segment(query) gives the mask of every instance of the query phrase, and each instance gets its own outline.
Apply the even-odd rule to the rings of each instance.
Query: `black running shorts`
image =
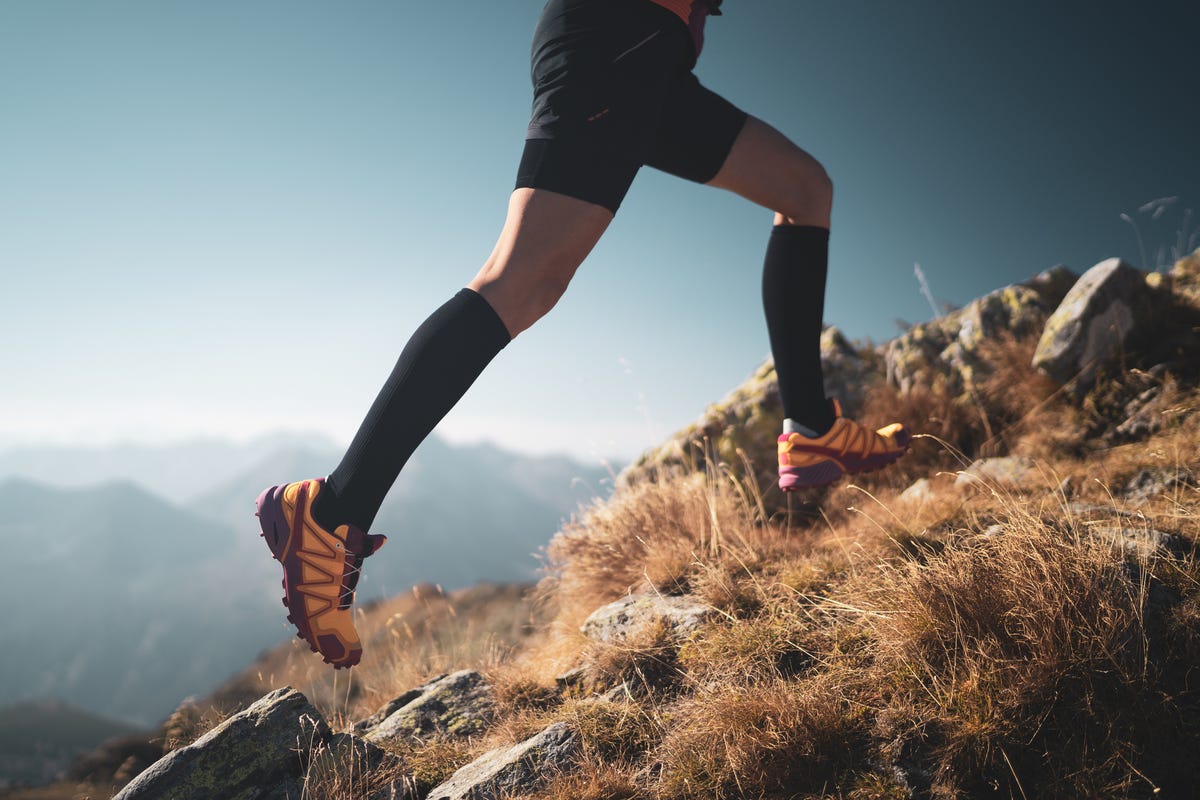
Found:
[[[532,49],[533,110],[515,186],[550,190],[600,205],[616,213],[639,168],[644,164],[692,181],[706,183],[718,173],[748,115],[701,85],[693,73],[694,49],[688,29],[679,17],[649,0],[549,0],[536,27]]]

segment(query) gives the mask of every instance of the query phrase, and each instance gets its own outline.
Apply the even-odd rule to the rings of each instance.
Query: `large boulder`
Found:
[[[491,722],[495,709],[495,700],[491,688],[480,673],[469,670],[461,670],[424,685],[420,694],[395,710],[364,736],[369,742],[380,743],[398,739],[409,739],[433,736],[464,737],[482,733]]]
[[[299,776],[306,769],[313,750],[328,740],[332,733],[323,718],[301,693],[289,687],[268,694],[245,710],[231,717],[191,744],[167,754],[127,785],[113,800],[209,800],[220,797],[224,800],[256,800],[269,789]]]
[[[684,639],[703,624],[714,613],[712,607],[691,596],[664,596],[653,594],[639,594],[628,596],[597,609],[582,623],[581,632],[594,641],[609,643],[621,643],[653,625],[664,623],[676,639]]]
[[[578,746],[577,736],[566,724],[559,722],[548,727],[529,739],[511,747],[495,749],[459,769],[448,780],[431,791],[426,800],[496,800],[500,797],[529,795],[537,791],[549,773],[568,768]]]
[[[1156,327],[1156,292],[1141,272],[1121,259],[1113,258],[1099,263],[1086,272],[1074,285],[1047,321],[1033,359],[1033,366],[1062,385],[1075,380],[1079,388],[1089,388],[1098,370],[1135,343],[1135,337],[1151,337]]]

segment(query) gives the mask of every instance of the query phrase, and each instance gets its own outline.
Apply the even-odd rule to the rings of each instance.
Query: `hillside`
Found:
[[[0,777],[0,790],[8,783],[48,783],[61,775],[79,755],[92,750],[103,741],[116,737],[140,735],[145,738],[145,731],[126,724],[105,719],[56,701],[31,701],[0,709]]]
[[[904,421],[917,435],[911,452],[896,467],[788,499],[770,485],[778,410],[771,365],[623,475],[614,497],[586,509],[549,543],[547,573],[531,599],[493,588],[496,606],[474,605],[471,619],[528,620],[500,647],[494,626],[457,623],[451,603],[430,614],[426,589],[372,624],[372,640],[360,671],[338,678],[277,652],[274,674],[255,676],[176,743],[181,746],[127,786],[120,800],[154,797],[221,777],[221,791],[265,798],[623,798],[1188,797],[1200,783],[1200,701],[1192,674],[1200,649],[1200,336],[1200,256],[1198,251],[1167,273],[1141,273],[1114,259],[1077,276],[1060,269],[1002,289],[880,346],[852,343],[827,330],[825,359],[830,386],[858,387],[848,403],[868,422]],[[455,638],[487,629],[492,645]],[[275,688],[243,711],[224,718],[257,693]]]

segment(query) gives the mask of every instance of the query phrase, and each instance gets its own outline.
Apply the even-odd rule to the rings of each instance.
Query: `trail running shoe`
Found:
[[[379,549],[387,539],[383,535],[367,534],[352,525],[341,525],[331,533],[316,523],[311,514],[312,504],[324,486],[323,478],[270,487],[259,495],[255,506],[262,533],[273,555],[284,566],[284,605],[289,609],[288,620],[296,626],[299,636],[335,668],[352,667],[361,660],[362,647],[353,623],[351,607],[363,561]]]
[[[828,485],[844,475],[875,471],[894,462],[906,452],[911,442],[911,436],[901,423],[894,423],[873,432],[843,415],[838,401],[832,400],[836,421],[825,435],[813,440],[798,433],[783,434],[778,437],[779,485],[783,492]]]

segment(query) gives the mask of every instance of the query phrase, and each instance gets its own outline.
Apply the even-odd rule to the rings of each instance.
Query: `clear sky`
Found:
[[[312,429],[347,441],[414,326],[470,278],[490,250],[502,222],[529,111],[528,45],[542,0],[452,3],[393,0],[1,0],[0,5],[0,421],[0,442],[158,440],[205,433],[240,438],[276,429]],[[1108,256],[1143,261],[1127,213],[1138,221],[1150,260],[1186,226],[1185,208],[1200,207],[1198,6],[1195,2],[1017,2],[728,0],[724,17],[712,20],[698,74],[707,85],[784,131],[827,165],[836,193],[826,321],[857,337],[883,341],[897,333],[896,318],[917,322],[933,316],[912,272],[919,261],[937,300],[959,303],[1062,262],[1080,271]],[[771,215],[738,199],[644,170],[611,229],[550,317],[508,347],[441,428],[453,440],[490,439],[532,451],[567,451],[585,459],[632,456],[690,420],[746,377],[769,352],[760,310],[759,271]],[[1156,218],[1138,206],[1159,197],[1179,197]],[[297,380],[295,352],[314,366]]]

